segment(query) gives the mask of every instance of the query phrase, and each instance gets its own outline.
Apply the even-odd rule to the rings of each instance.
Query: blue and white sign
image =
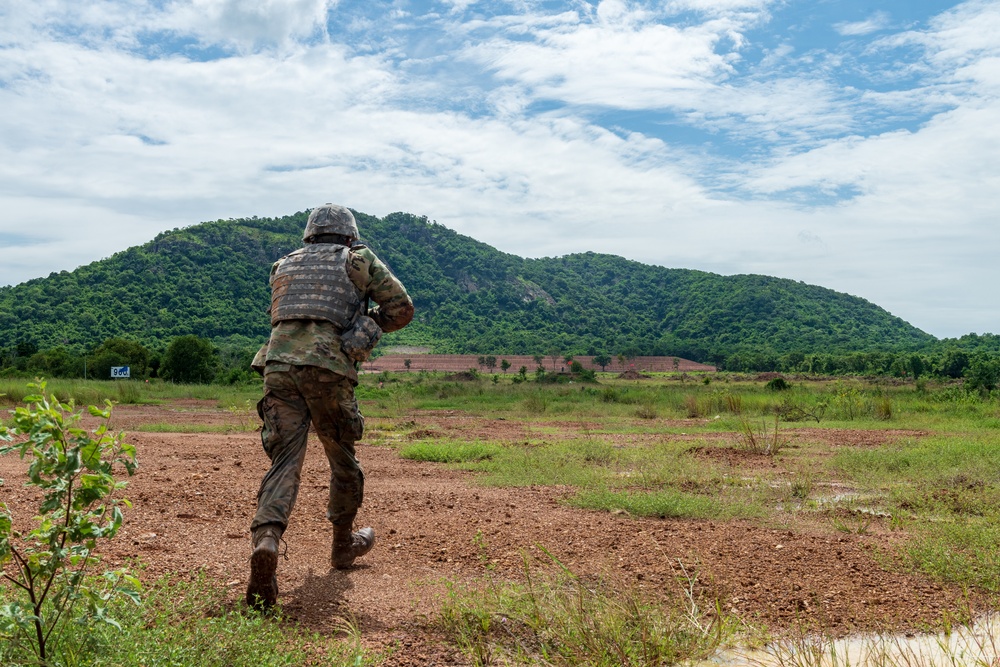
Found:
[[[122,366],[120,367],[111,367],[110,372],[112,378],[130,378],[130,366]]]

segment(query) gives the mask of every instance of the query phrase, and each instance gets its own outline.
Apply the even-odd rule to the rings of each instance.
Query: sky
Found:
[[[1000,330],[1000,2],[980,0],[633,0],[0,0],[0,285],[11,285],[89,263],[150,240],[162,231],[217,219],[286,215],[332,201],[378,217],[398,210],[420,215],[509,253],[533,258],[589,251],[615,254],[649,264],[730,274],[758,273],[802,281],[863,297],[938,338]]]

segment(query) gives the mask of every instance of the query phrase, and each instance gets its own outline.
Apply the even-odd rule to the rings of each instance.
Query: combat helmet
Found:
[[[359,234],[355,219],[351,211],[345,207],[328,203],[311,210],[303,236],[303,241],[309,243],[313,237],[323,234],[336,234],[346,236],[353,240],[359,239]]]

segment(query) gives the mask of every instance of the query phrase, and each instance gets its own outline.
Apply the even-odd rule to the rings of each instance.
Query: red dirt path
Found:
[[[944,611],[962,607],[962,593],[919,576],[882,569],[872,554],[898,537],[875,525],[870,535],[848,535],[824,526],[803,526],[791,531],[750,522],[636,519],[619,514],[572,509],[559,502],[569,491],[558,488],[487,488],[476,486],[475,477],[440,465],[403,460],[389,447],[359,446],[359,454],[366,471],[366,500],[358,520],[376,529],[377,548],[346,573],[329,568],[330,528],[324,517],[328,471],[320,446],[312,440],[298,502],[287,533],[288,560],[279,561],[280,601],[289,617],[311,629],[334,632],[338,618],[353,615],[369,648],[397,647],[387,665],[467,664],[463,657],[441,642],[429,624],[445,581],[480,582],[488,562],[500,576],[521,577],[522,553],[537,556],[542,545],[580,576],[615,576],[653,593],[674,590],[680,564],[698,575],[697,593],[746,619],[781,628],[797,622],[816,623],[837,632],[871,628],[910,628],[937,622]],[[144,577],[203,570],[230,587],[233,600],[243,597],[250,543],[246,530],[254,512],[257,485],[268,465],[256,432],[179,434],[130,432],[128,440],[138,447],[141,469],[129,484],[127,496],[135,503],[118,538],[104,549],[110,564],[137,557],[147,564]],[[164,406],[116,406],[113,428],[134,429],[140,423],[234,424],[234,415],[205,403],[191,401]],[[492,439],[524,440],[524,427],[516,422],[473,418],[453,413],[415,413],[398,419],[432,431],[489,432]],[[4,499],[21,521],[33,515],[34,503],[18,482],[24,464],[16,456],[0,457]],[[857,433],[844,431],[845,439],[865,441]],[[484,552],[474,542],[478,533],[486,540]]]

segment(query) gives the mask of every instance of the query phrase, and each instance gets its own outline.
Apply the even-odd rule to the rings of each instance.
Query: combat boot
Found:
[[[346,569],[352,566],[356,558],[363,556],[373,548],[375,541],[375,534],[373,529],[369,527],[363,528],[358,531],[351,532],[349,527],[344,529],[334,526],[334,537],[331,560],[334,568],[339,569]]]
[[[283,531],[273,523],[256,528],[253,533],[253,550],[250,560],[250,578],[247,589],[246,600],[248,606],[264,612],[275,605],[278,594],[278,586],[276,574],[280,539]]]

